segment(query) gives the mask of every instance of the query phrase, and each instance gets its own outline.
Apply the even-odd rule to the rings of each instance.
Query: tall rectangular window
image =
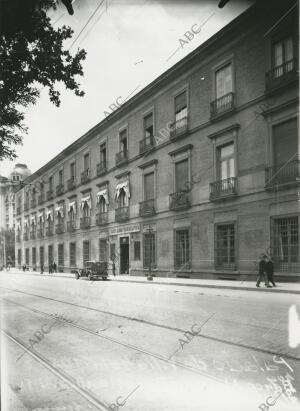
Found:
[[[280,271],[287,271],[298,272],[300,267],[299,254],[299,220],[298,215],[294,217],[274,219],[273,244],[274,256],[275,268]]]
[[[84,263],[90,260],[90,242],[88,241],[83,241],[83,263]]]
[[[174,258],[174,262],[175,268],[190,268],[191,263],[190,258],[190,233],[189,229],[178,229],[176,230],[175,231],[175,241]]]
[[[153,136],[154,134],[153,118],[153,114],[151,113],[144,117],[144,138],[149,138]]]
[[[71,267],[76,267],[76,243],[72,242],[70,243],[69,244],[69,256],[70,262],[69,260],[70,266]]]
[[[25,251],[25,261],[26,265],[29,265],[29,248],[26,248]]]
[[[100,261],[107,261],[107,243],[106,239],[99,239],[99,257]]]
[[[18,260],[18,265],[20,266],[22,263],[22,253],[21,249],[18,249],[18,254],[17,252],[18,258],[17,256]]]
[[[49,191],[52,191],[53,189],[53,178],[54,177],[50,176],[48,181],[49,187]]]
[[[230,224],[221,224],[216,226],[215,243],[215,264],[216,268],[229,269],[235,269],[235,227],[232,223]]]
[[[189,172],[188,159],[186,159],[175,163],[175,186],[176,192],[182,191],[186,190],[187,184],[188,181],[189,183]]]
[[[140,241],[134,241],[134,261],[137,261],[141,259]]]
[[[289,71],[293,69],[293,65],[291,61],[292,61],[294,57],[294,52],[293,39],[292,37],[288,37],[276,43],[273,46],[273,50],[272,63],[274,68],[279,68],[279,66],[286,65],[286,71]],[[284,71],[282,66],[281,70],[276,70],[276,77],[279,77],[284,74]]]
[[[285,165],[289,160],[298,160],[298,129],[297,120],[296,118],[277,125],[273,127],[273,157],[274,165]]]
[[[116,245],[115,243],[111,243],[110,246],[110,259],[113,261],[117,260],[116,259]]]
[[[187,117],[188,113],[187,112],[187,92],[185,91],[175,97],[175,121],[177,122]]]
[[[152,173],[145,174],[144,177],[144,199],[145,201],[154,199],[155,198],[154,187],[154,172],[150,172]]]
[[[40,253],[40,266],[44,266],[44,247],[42,246],[40,246],[39,255]]]
[[[107,157],[106,148],[106,143],[102,143],[100,146],[100,161],[105,167]]]
[[[64,265],[64,244],[58,244],[58,266],[60,270],[63,269]]]
[[[84,156],[84,171],[88,171],[89,169],[90,163],[89,165],[90,160],[89,153],[86,153]]]
[[[48,265],[52,264],[54,260],[53,259],[53,247],[52,245],[48,245]]]
[[[34,247],[32,247],[32,265],[35,266],[36,266],[36,248]]]
[[[120,143],[120,150],[124,152],[125,153],[127,152],[128,148],[127,133],[127,129],[125,129],[121,131],[119,135]]]
[[[70,164],[70,179],[74,181],[75,181],[75,164],[74,162]]]
[[[232,70],[232,64],[230,63],[215,72],[215,81],[216,97],[217,99],[222,97],[233,91]]]
[[[59,170],[59,185],[62,185],[63,183],[63,170]]]
[[[218,147],[217,156],[218,154],[218,169],[217,171],[219,180],[223,180],[227,179],[231,177],[235,177],[235,160],[234,147],[234,143],[230,143],[223,146]]]
[[[149,268],[149,267],[150,262],[153,269],[156,265],[156,255],[155,238],[155,234],[154,232],[152,233],[145,233],[143,236],[143,264],[144,268]]]

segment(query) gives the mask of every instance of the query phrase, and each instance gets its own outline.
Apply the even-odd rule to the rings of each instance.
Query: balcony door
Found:
[[[234,145],[235,144],[232,143],[219,147],[218,152],[218,176],[219,180],[225,180],[232,177],[235,177],[235,162],[234,149]]]
[[[188,159],[184,159],[186,160],[179,161],[175,163],[175,190],[176,192],[185,191],[186,189],[187,182],[189,182],[189,170]]]
[[[152,173],[145,174],[144,177],[144,200],[146,201],[155,199],[154,198],[154,172],[150,172]]]
[[[274,165],[277,166],[285,164],[290,160],[294,160],[298,159],[298,140],[297,119],[293,119],[280,124],[273,127],[273,157]]]
[[[224,96],[233,91],[232,72],[232,65],[231,63],[227,65],[216,71],[215,76],[216,100]]]

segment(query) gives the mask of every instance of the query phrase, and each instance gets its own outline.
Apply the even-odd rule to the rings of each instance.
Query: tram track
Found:
[[[134,321],[139,323],[182,333],[183,334],[187,330],[176,327],[169,326],[164,324],[159,324],[149,321],[107,311],[70,302],[43,296],[23,291],[0,286],[0,288],[15,292],[32,296],[39,298],[57,302],[64,304],[73,306],[90,311],[98,312],[102,314],[109,315],[131,321]],[[291,355],[277,351],[269,350],[259,347],[249,345],[239,342],[234,342],[204,334],[202,332],[194,337],[204,339],[205,339],[240,348],[270,355],[279,355],[285,358],[296,361],[300,361],[300,359]],[[67,323],[71,326],[83,329],[86,331],[103,338],[109,339],[112,338],[100,334],[97,332],[78,325],[69,323],[65,321]],[[53,315],[22,305],[21,303],[13,302],[9,300],[12,303],[23,306],[25,308],[41,314],[55,318]],[[115,339],[111,339],[114,342],[118,344],[130,346],[138,351],[142,350],[144,354],[143,349],[127,344]],[[168,360],[167,357],[161,356],[164,360]]]

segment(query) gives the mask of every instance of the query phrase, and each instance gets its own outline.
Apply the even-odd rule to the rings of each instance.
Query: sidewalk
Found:
[[[142,283],[156,285],[168,285],[183,286],[207,288],[227,289],[234,290],[243,290],[261,292],[283,293],[296,294],[300,294],[300,283],[289,283],[277,282],[277,287],[266,288],[262,282],[260,288],[256,288],[255,281],[237,281],[225,280],[203,279],[187,279],[177,278],[155,277],[154,276],[153,281],[148,281],[147,277],[123,275],[117,275],[114,277],[110,275],[108,280],[120,282]],[[44,277],[74,278],[74,274],[65,272],[63,273],[47,274],[49,273],[40,274],[39,272],[16,270],[14,269],[8,272],[6,271],[1,271],[0,273],[12,274],[29,275]]]

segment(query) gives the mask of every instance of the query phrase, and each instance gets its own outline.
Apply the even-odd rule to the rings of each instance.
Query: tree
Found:
[[[67,89],[71,90],[78,96],[85,95],[76,79],[77,75],[83,76],[82,63],[86,55],[85,49],[78,50],[73,57],[69,51],[64,49],[63,42],[67,39],[72,37],[73,32],[71,28],[66,26],[55,29],[46,13],[51,8],[56,9],[56,0],[2,0],[0,13],[1,17],[0,24],[1,29],[0,36],[0,160],[5,158],[12,159],[16,158],[15,145],[22,143],[23,136],[28,130],[23,123],[24,115],[22,108],[36,103],[42,88],[47,87],[49,91],[50,101],[59,107],[60,103],[60,93],[56,88],[58,83],[64,83]],[[69,0],[64,0],[63,2],[71,15],[73,10]]]

